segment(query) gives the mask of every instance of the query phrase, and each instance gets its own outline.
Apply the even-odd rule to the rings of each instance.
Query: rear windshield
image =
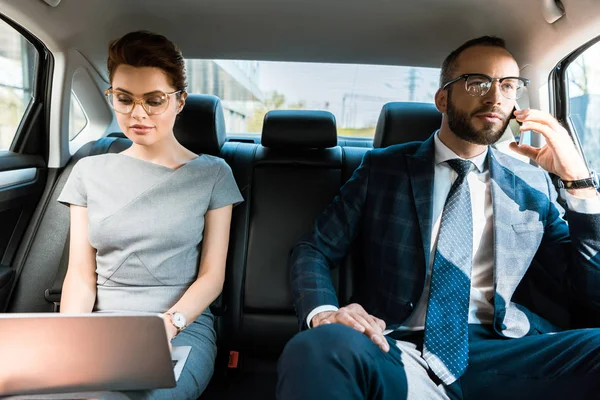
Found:
[[[188,88],[189,93],[213,94],[221,98],[224,107],[227,133],[232,134],[261,132],[265,112],[275,109],[298,109],[327,110],[335,114],[339,136],[373,138],[380,111],[385,103],[393,101],[427,102],[432,103],[438,86],[440,69],[435,68],[349,64],[313,63],[234,60],[195,60],[187,60]]]

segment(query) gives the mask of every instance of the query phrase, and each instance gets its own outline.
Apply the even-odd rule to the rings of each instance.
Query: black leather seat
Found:
[[[240,354],[240,366],[239,371],[231,371],[224,391],[214,390],[214,398],[274,398],[276,377],[275,368],[276,362],[287,341],[298,332],[298,323],[293,307],[289,281],[288,264],[289,251],[300,236],[312,229],[315,219],[333,199],[346,179],[350,175],[344,165],[344,153],[337,143],[336,120],[331,113],[320,111],[278,111],[270,111],[265,117],[261,145],[227,143],[223,150],[224,158],[229,161],[246,201],[234,209],[232,230],[237,231],[230,244],[230,261],[227,279],[227,347]],[[367,149],[354,149],[359,161],[355,161],[354,169]],[[335,271],[332,277],[337,287],[338,277]]]
[[[397,102],[391,102],[384,105],[380,114],[376,128],[374,140],[374,148],[384,148],[392,145],[417,141],[425,141],[432,133],[440,128],[442,119],[442,115],[433,104],[427,103]]]
[[[221,149],[226,140],[226,132],[223,108],[219,98],[212,95],[189,94],[186,100],[185,106],[177,118],[174,127],[174,135],[181,144],[191,151],[197,154],[207,154],[220,157]]]
[[[330,113],[314,111],[271,111],[265,117],[261,145],[227,143],[223,149],[224,158],[229,161],[247,202],[235,208],[232,229],[239,232],[230,244],[230,262],[227,280],[227,348],[240,353],[240,367],[237,372],[231,371],[226,386],[213,392],[215,398],[236,398],[243,396],[254,398],[274,398],[276,377],[275,364],[285,344],[298,330],[298,321],[293,309],[289,280],[288,263],[289,251],[300,236],[312,229],[315,219],[333,199],[341,187],[351,176],[369,149],[337,146],[335,119]],[[377,141],[379,146],[397,144],[418,139],[426,139],[441,123],[441,114],[429,104],[391,103],[384,107],[378,125]],[[332,270],[332,278],[341,304],[359,300],[361,267],[360,254],[351,254],[341,266]]]
[[[287,265],[290,249],[297,239],[311,228],[317,215],[324,209],[338,192],[343,181],[342,170],[342,149],[337,146],[337,135],[335,119],[331,113],[318,111],[270,111],[265,117],[262,138],[263,145],[257,147],[251,167],[251,190],[247,199],[248,215],[248,235],[246,245],[231,251],[245,251],[243,264],[234,266],[230,304],[232,315],[231,347],[245,355],[277,358],[286,342],[297,332],[297,320],[293,309]]]

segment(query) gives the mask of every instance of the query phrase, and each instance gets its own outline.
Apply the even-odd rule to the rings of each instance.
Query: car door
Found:
[[[21,243],[33,213],[42,195],[47,179],[48,130],[46,97],[48,77],[51,69],[52,58],[46,48],[27,32],[0,14],[0,311],[5,310],[18,273],[18,268],[15,264],[15,255]]]

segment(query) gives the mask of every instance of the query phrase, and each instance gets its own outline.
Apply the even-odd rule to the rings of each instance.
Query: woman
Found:
[[[134,144],[122,153],[99,155],[82,159],[75,166],[58,200],[71,207],[70,259],[61,297],[61,313],[84,313],[94,311],[134,311],[163,313],[167,335],[174,346],[192,346],[176,388],[130,393],[131,397],[195,399],[203,392],[212,375],[216,350],[216,338],[209,306],[223,288],[232,206],[243,200],[227,164],[221,159],[203,154],[197,155],[183,147],[174,136],[173,128],[177,115],[184,106],[187,95],[184,58],[175,45],[164,37],[147,32],[132,32],[111,43],[109,47],[108,69],[111,86],[105,93],[115,112],[120,128]]]

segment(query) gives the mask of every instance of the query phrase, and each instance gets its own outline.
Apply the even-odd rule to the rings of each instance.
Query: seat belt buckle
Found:
[[[235,369],[238,367],[239,357],[239,353],[236,351],[230,351],[229,354],[228,368],[231,369]]]
[[[53,312],[59,312],[60,310],[60,305],[61,293],[59,292],[57,293],[51,289],[46,289],[44,295],[46,300],[51,303],[53,304]]]

